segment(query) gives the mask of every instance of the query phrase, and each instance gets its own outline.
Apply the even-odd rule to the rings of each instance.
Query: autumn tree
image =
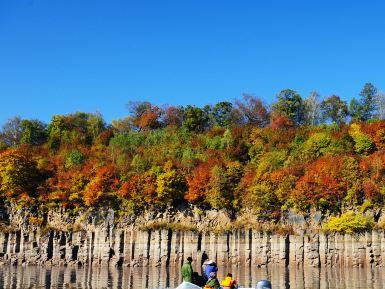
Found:
[[[133,130],[133,126],[132,122],[131,117],[126,117],[121,119],[113,120],[111,124],[113,129],[118,133],[124,134],[127,133],[131,132]]]
[[[305,168],[303,176],[298,181],[295,188],[294,193],[299,206],[303,208],[307,208],[314,206],[319,209],[326,210],[338,210],[340,207],[349,190],[352,189],[355,184],[355,179],[347,177],[352,173],[352,167],[347,167],[345,166],[349,159],[345,157],[325,157],[317,160]],[[358,174],[358,167],[354,168]]]
[[[158,174],[156,182],[157,186],[156,190],[158,199],[162,203],[166,205],[170,205],[179,201],[183,200],[183,196],[187,189],[186,181],[182,173],[176,169],[171,161],[167,161],[164,165],[162,173]]]
[[[252,95],[248,94],[243,94],[242,99],[235,100],[236,107],[239,114],[239,117],[243,124],[250,124],[254,125],[258,127],[265,127],[269,122],[269,111],[267,107],[263,104],[262,100]]]
[[[91,113],[87,113],[77,112],[77,113],[65,115],[54,115],[48,126],[48,144],[53,149],[58,149],[62,144],[70,147],[79,144],[91,144],[101,132],[103,132],[105,128],[105,123],[100,114],[98,113],[93,114]]]
[[[346,118],[348,115],[348,108],[346,102],[340,99],[340,97],[335,95],[333,95],[322,101],[321,105],[322,119],[325,121],[333,122],[339,125],[343,123],[345,123]]]
[[[38,185],[42,182],[41,176],[36,163],[27,152],[17,149],[10,149],[0,154],[0,190],[3,196],[5,196],[11,200],[17,202],[21,199],[27,199],[27,203],[33,202],[32,198],[36,196]]]
[[[83,200],[86,206],[100,206],[105,205],[108,200],[112,198],[114,194],[118,189],[119,183],[119,179],[117,174],[116,169],[113,164],[109,164],[99,167],[95,168],[95,171],[94,175],[86,186],[84,190]]]
[[[183,122],[184,112],[183,107],[171,106],[169,106],[164,109],[163,117],[162,121],[165,126],[170,126],[177,127],[177,128],[181,127]]]
[[[128,107],[133,127],[134,128],[139,131],[144,130],[151,129],[155,129],[161,127],[160,119],[163,112],[159,107],[154,105],[149,102],[145,101],[139,102],[129,102]]]
[[[234,193],[242,175],[242,168],[239,162],[230,162],[226,164],[218,164],[214,166],[211,170],[211,174],[209,182],[207,183],[206,202],[212,207],[216,209],[226,209],[231,210],[239,205],[234,198],[235,194]]]
[[[188,186],[188,189],[184,197],[189,202],[198,204],[204,202],[207,192],[207,185],[210,181],[211,177],[211,171],[217,162],[215,159],[211,159],[208,161],[200,164],[186,177]]]
[[[153,171],[148,171],[142,174],[134,174],[129,177],[127,181],[124,182],[120,188],[117,193],[122,202],[125,209],[132,213],[136,213],[152,206],[153,206],[156,201],[157,196],[156,187],[156,176]]]
[[[362,130],[360,125],[356,123],[354,123],[350,126],[349,130],[349,134],[353,139],[355,144],[354,145],[355,151],[359,154],[369,154],[375,150],[376,149],[375,144],[369,135],[365,134]]]

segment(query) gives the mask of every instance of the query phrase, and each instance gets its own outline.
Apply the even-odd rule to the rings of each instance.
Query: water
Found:
[[[24,267],[2,266],[0,270],[0,288],[43,288],[48,289],[65,288],[72,289],[77,288],[86,289],[113,288],[136,289],[175,288],[181,283],[180,270],[175,268],[123,268],[119,269],[106,267],[98,268],[86,267],[82,268],[68,267],[42,267],[28,266]],[[385,269],[371,269],[361,268],[349,269],[335,268],[326,270],[312,269],[305,270],[278,268],[260,269],[240,268],[228,269],[220,268],[219,276],[222,278],[226,273],[231,272],[241,285],[247,287],[254,287],[258,280],[266,278],[271,280],[274,288],[298,288],[333,289],[370,288],[374,289],[385,288]]]

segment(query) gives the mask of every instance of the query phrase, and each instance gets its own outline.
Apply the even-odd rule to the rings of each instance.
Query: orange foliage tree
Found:
[[[207,162],[204,162],[200,164],[186,177],[188,186],[188,190],[183,198],[189,202],[194,203],[198,203],[203,202],[206,196],[207,190],[207,185],[211,178],[211,171],[217,162],[217,159],[211,159]]]
[[[107,164],[102,166],[95,168],[95,172],[89,183],[87,185],[84,190],[84,194],[83,198],[85,206],[93,206],[97,205],[100,206],[105,205],[107,201],[111,199],[118,188],[119,184],[119,179],[117,174],[116,167],[112,164]]]

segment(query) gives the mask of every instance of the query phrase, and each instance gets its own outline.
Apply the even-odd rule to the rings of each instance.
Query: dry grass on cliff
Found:
[[[174,231],[182,231],[186,232],[188,231],[197,232],[198,228],[194,225],[187,223],[160,221],[151,221],[145,225],[139,226],[140,231],[141,230],[166,230],[170,229]]]
[[[250,230],[262,233],[283,235],[293,235],[294,233],[293,228],[290,226],[280,224],[266,223],[256,223],[258,222],[252,223],[247,222],[240,220],[242,221],[235,221],[230,223],[223,227],[219,227],[213,228],[213,232],[217,234],[224,234],[233,232],[239,230]]]
[[[0,222],[0,232],[7,234],[8,233],[12,233],[16,231],[16,227],[15,229],[13,226],[5,224],[4,222]]]
[[[173,222],[159,221],[153,221],[146,224],[138,227],[141,230],[167,230],[187,232],[212,232],[217,235],[230,233],[239,230],[251,230],[263,233],[283,235],[294,234],[294,232],[291,226],[270,223],[266,223],[250,222],[249,220],[241,219],[229,223],[225,225],[220,225],[213,227],[206,227],[202,229],[198,228],[197,226],[190,223]]]

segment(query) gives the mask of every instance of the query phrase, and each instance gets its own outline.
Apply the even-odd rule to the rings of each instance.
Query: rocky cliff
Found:
[[[264,267],[271,265],[307,267],[327,267],[339,265],[361,267],[381,267],[385,261],[385,232],[374,231],[363,234],[344,235],[336,234],[311,233],[307,230],[294,230],[290,233],[268,233],[256,228],[234,228],[225,225],[231,221],[228,216],[219,212],[196,212],[172,213],[159,215],[149,214],[134,218],[126,218],[119,216],[112,210],[102,210],[78,213],[73,216],[63,210],[54,210],[35,216],[28,211],[5,208],[0,213],[3,223],[0,238],[0,258],[3,263],[22,264],[48,264],[57,265],[64,264],[85,265],[83,264],[122,266],[179,266],[188,255],[193,257],[195,264],[200,264],[204,258],[214,259],[221,265]]]

